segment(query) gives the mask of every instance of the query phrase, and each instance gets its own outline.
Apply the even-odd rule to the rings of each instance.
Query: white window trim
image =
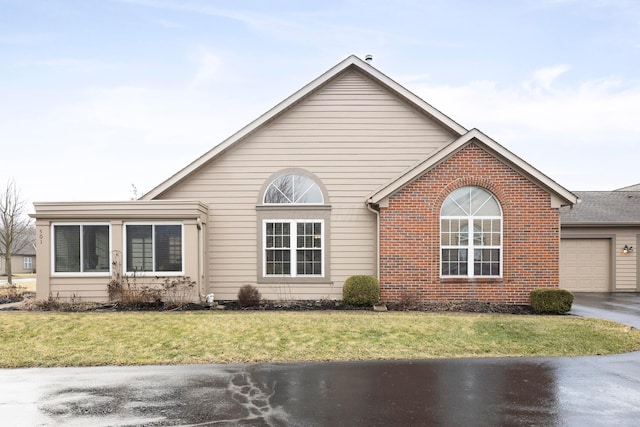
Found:
[[[111,275],[112,269],[112,228],[110,223],[102,222],[57,222],[51,224],[50,229],[51,242],[50,249],[51,276],[61,277],[64,276],[102,277],[107,277]],[[82,226],[108,226],[109,260],[109,271],[101,272],[55,272],[55,226],[80,226],[80,263],[81,269],[84,264],[83,240]]]
[[[321,187],[316,180],[312,177],[299,173],[292,172],[290,173],[286,173],[279,175],[270,181],[270,182],[264,191],[262,195],[262,204],[266,206],[321,206],[325,205],[325,197]],[[314,186],[317,187],[321,194],[322,201],[313,203],[300,203],[293,201],[289,203],[279,203],[265,202],[266,195],[271,187],[274,186],[274,182],[282,176],[302,176],[312,181]],[[278,187],[273,187],[275,188],[288,199],[288,198]],[[311,188],[310,186],[303,194],[309,191]]]
[[[325,224],[323,219],[298,219],[294,220],[282,219],[264,219],[262,226],[262,245],[263,257],[262,276],[265,278],[282,277],[311,278],[325,278]],[[301,275],[297,275],[297,223],[321,223],[321,275],[311,275],[307,274]],[[290,224],[290,239],[291,247],[289,247],[291,264],[291,274],[267,274],[267,270],[266,241],[267,241],[266,234],[267,223],[286,223]]]
[[[145,221],[143,222],[127,222],[123,223],[123,267],[123,275],[130,276],[146,277],[151,276],[155,277],[160,276],[185,276],[185,228],[183,222],[154,222]],[[181,226],[181,271],[156,271],[155,268],[156,257],[155,250],[155,225],[177,225]],[[150,271],[128,271],[127,242],[127,225],[143,225],[152,226],[152,266],[154,270]]]
[[[24,256],[23,259],[23,270],[28,270],[33,269],[33,260],[31,256]],[[28,267],[27,265],[28,263]]]
[[[502,278],[503,270],[503,243],[504,239],[503,230],[503,216],[440,216],[440,227],[442,227],[442,220],[467,220],[468,228],[468,234],[467,238],[470,243],[466,246],[458,245],[444,245],[440,244],[440,278]],[[500,220],[500,245],[475,245],[473,235],[473,220]],[[467,275],[442,275],[442,267],[444,262],[442,254],[443,249],[464,249],[468,250],[467,259]],[[474,275],[475,251],[476,250],[491,249],[499,249],[500,256],[499,265],[499,275]],[[440,230],[440,239],[442,239],[442,230]]]

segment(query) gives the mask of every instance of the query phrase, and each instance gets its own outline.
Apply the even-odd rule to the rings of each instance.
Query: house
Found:
[[[11,259],[11,268],[12,274],[28,274],[36,272],[36,260],[35,249],[26,248],[16,254],[12,254]],[[5,255],[6,254],[0,253],[0,274],[7,274],[7,269]]]
[[[89,300],[106,300],[110,275],[122,271],[140,283],[157,283],[165,277],[187,276],[196,281],[199,294],[215,293],[216,299],[235,299],[241,286],[252,283],[267,299],[341,299],[343,281],[354,273],[378,276],[383,300],[478,300],[509,303],[527,303],[532,288],[559,287],[560,207],[575,205],[578,197],[480,131],[465,128],[361,59],[351,55],[134,202],[35,203],[38,261],[37,298],[72,296]]]
[[[640,184],[613,191],[595,191],[575,192],[582,202],[570,208],[566,207],[561,209],[561,239],[560,286],[571,291],[604,292],[640,292],[639,260],[636,249],[640,246]]]

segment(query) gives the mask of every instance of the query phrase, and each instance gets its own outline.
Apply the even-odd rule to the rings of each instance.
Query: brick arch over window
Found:
[[[493,194],[504,211],[504,209],[509,203],[502,190],[502,189],[491,181],[477,176],[467,176],[469,177],[459,178],[454,180],[442,188],[442,189],[437,196],[434,201],[432,214],[439,215],[441,207],[447,197],[454,191],[459,188],[469,186],[474,186],[482,188]]]

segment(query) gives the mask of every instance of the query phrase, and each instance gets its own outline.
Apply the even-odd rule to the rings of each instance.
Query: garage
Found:
[[[611,290],[611,240],[603,238],[585,239],[574,239],[567,238],[561,239],[560,262],[560,287],[573,292],[607,292]]]

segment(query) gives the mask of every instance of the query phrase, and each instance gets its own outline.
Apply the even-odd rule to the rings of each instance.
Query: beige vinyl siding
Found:
[[[239,288],[245,284],[256,284],[258,272],[258,232],[256,210],[261,189],[273,174],[287,168],[300,168],[314,174],[321,182],[330,197],[324,202],[331,206],[330,225],[330,271],[325,272],[331,283],[315,284],[260,284],[260,289],[266,298],[280,298],[287,295],[297,298],[341,298],[342,284],[347,277],[354,274],[376,274],[376,216],[364,207],[367,195],[421,160],[453,140],[456,136],[385,88],[356,70],[349,70],[329,82],[274,119],[252,133],[178,184],[157,198],[200,200],[209,206],[209,275],[210,291],[215,293],[217,299],[235,299]]]
[[[81,225],[101,224],[110,226],[111,271],[114,269],[113,259],[114,253],[119,253],[122,263],[125,251],[124,244],[124,226],[128,223],[173,223],[182,225],[184,275],[196,281],[197,293],[193,296],[195,300],[199,298],[198,294],[205,294],[207,286],[206,270],[202,266],[200,245],[201,235],[206,230],[207,212],[206,206],[197,201],[179,200],[152,201],[100,202],[35,203],[36,214],[32,215],[36,220],[36,251],[38,259],[36,294],[38,299],[46,299],[50,297],[80,301],[107,301],[110,272],[92,273],[53,273],[52,268],[52,225]],[[161,284],[164,277],[176,276],[158,272],[143,274],[129,280],[139,286],[147,285],[151,286]]]
[[[589,238],[593,239],[604,238],[608,238],[612,240],[611,268],[612,282],[611,291],[628,291],[635,292],[639,290],[638,264],[638,251],[636,250],[630,253],[624,254],[623,251],[624,244],[636,247],[639,231],[638,227],[571,227],[563,226],[561,234],[562,238]]]

